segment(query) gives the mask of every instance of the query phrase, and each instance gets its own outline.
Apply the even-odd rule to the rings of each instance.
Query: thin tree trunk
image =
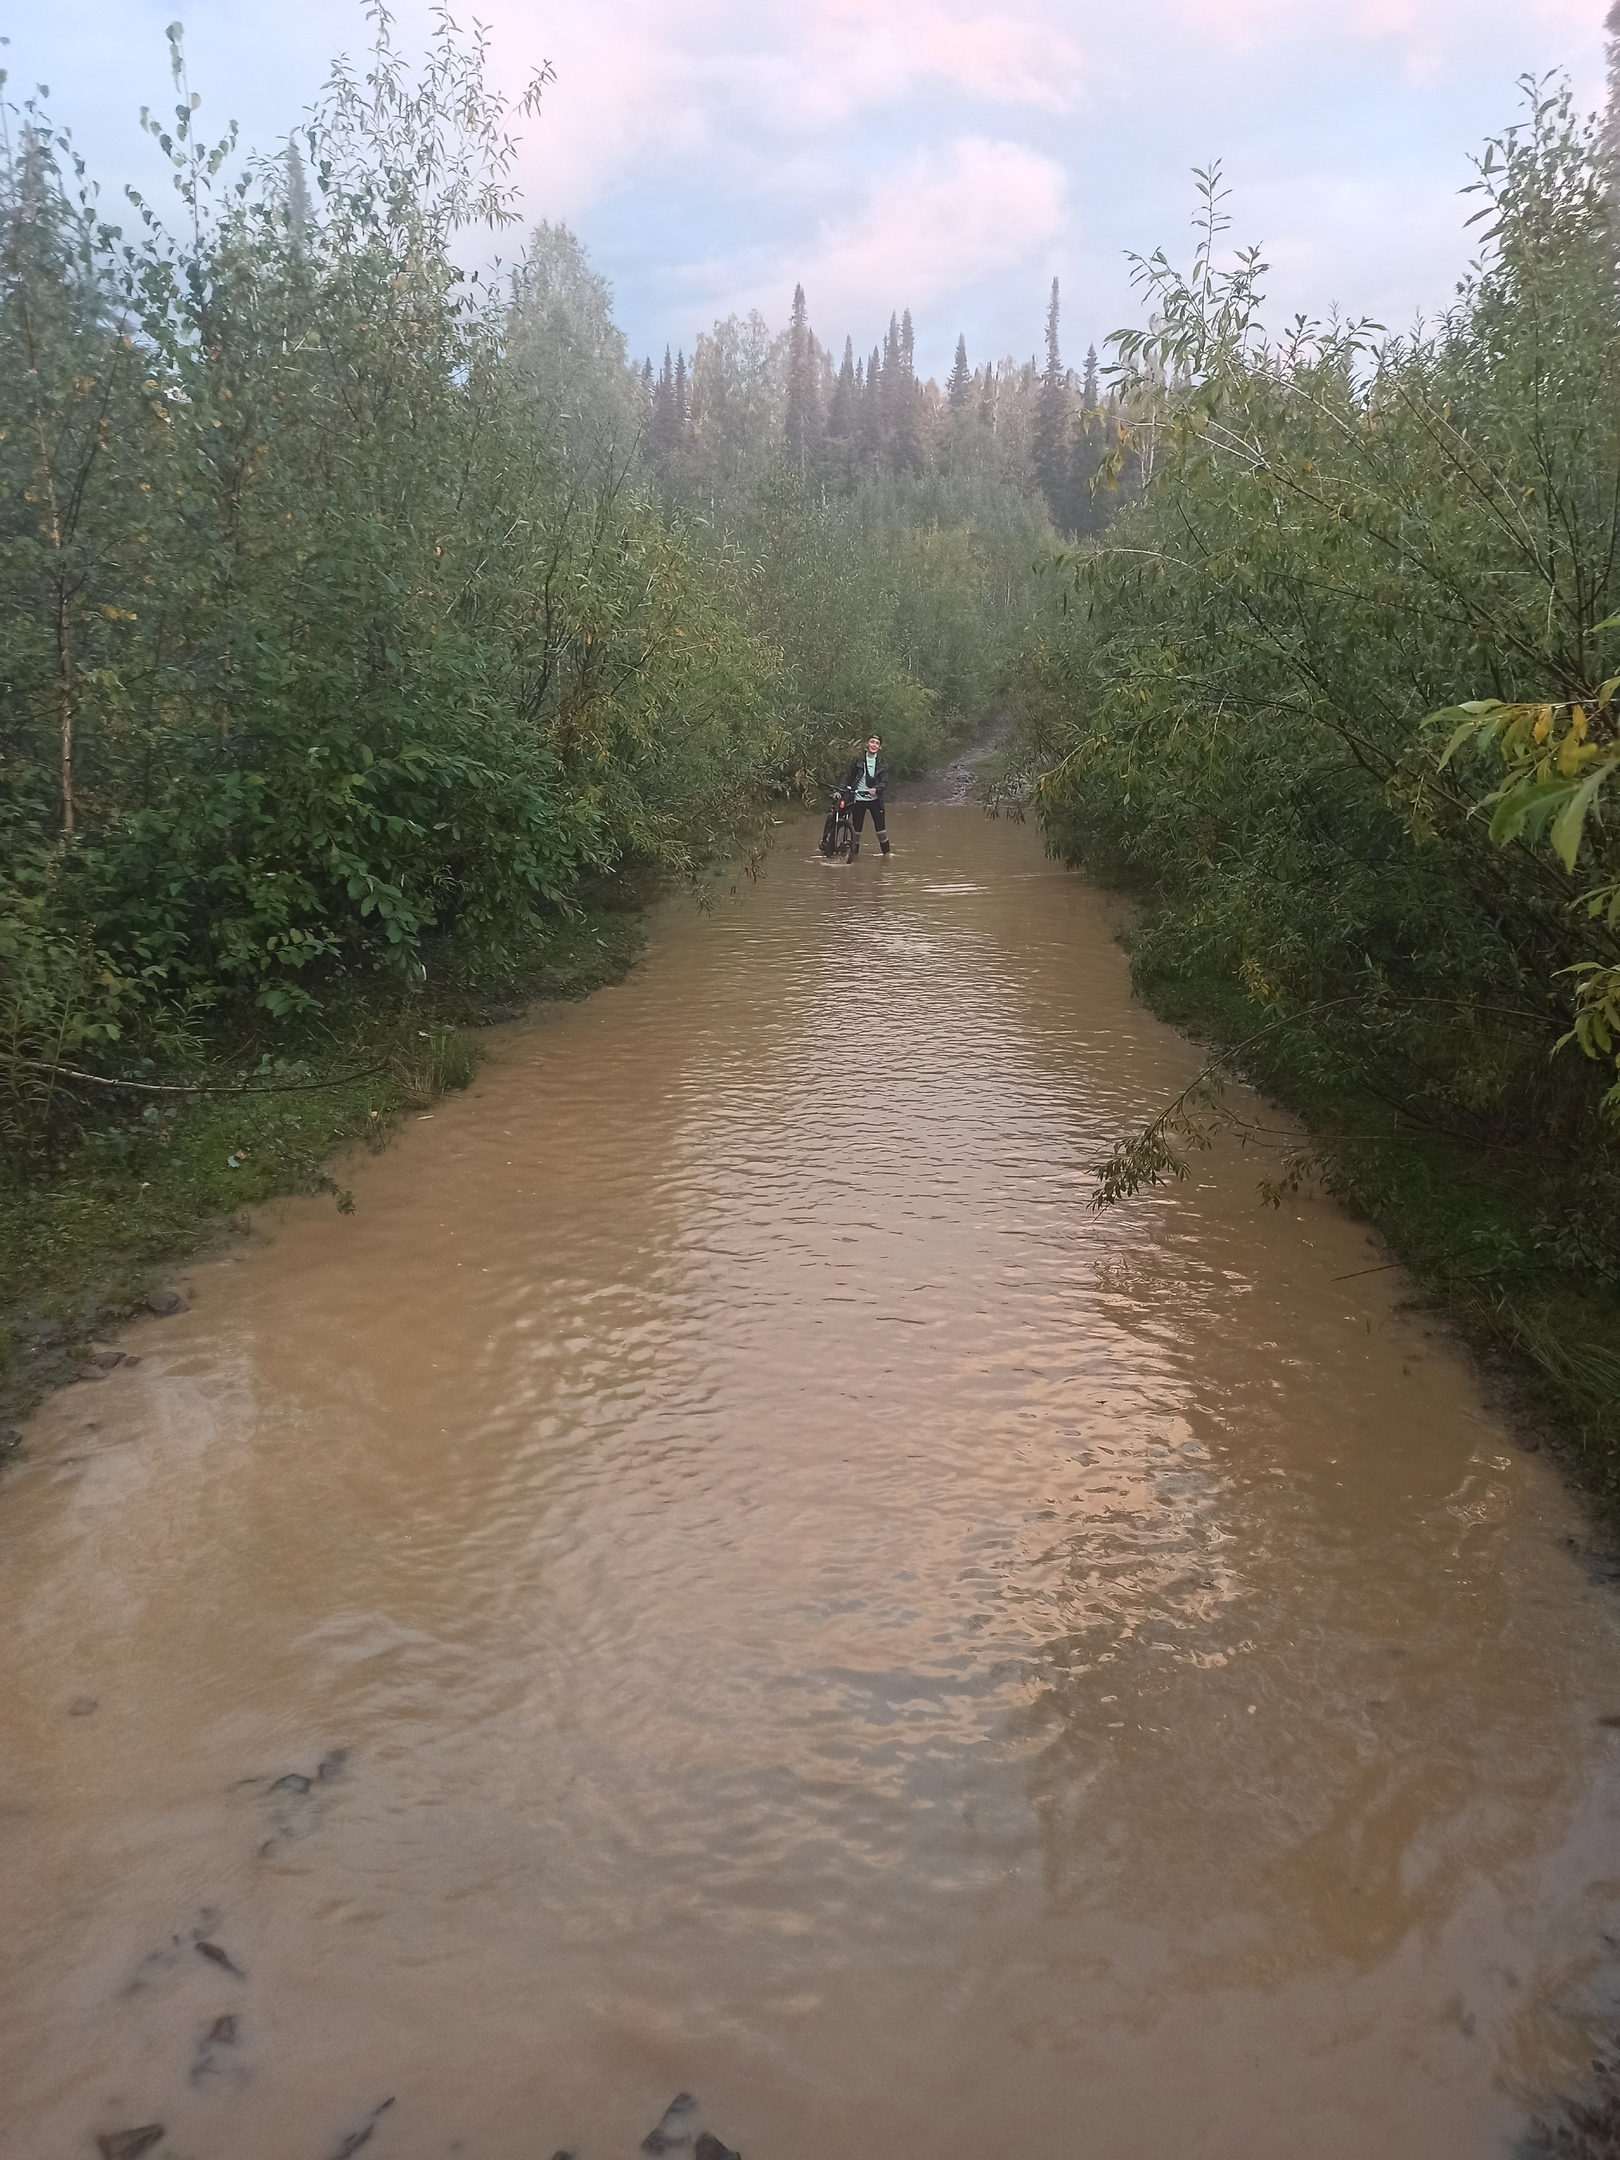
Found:
[[[62,808],[62,834],[71,837],[75,824],[72,764],[75,703],[75,678],[66,568],[64,563],[62,533],[55,481],[42,422],[36,422],[39,436],[42,467],[50,510],[52,544],[57,556],[56,603],[58,658],[58,695],[60,718],[60,765]]]
[[[59,579],[58,597],[59,694],[60,708],[60,763],[62,810],[62,832],[65,838],[74,834],[75,812],[73,782],[73,725],[75,712],[72,637],[64,582]]]

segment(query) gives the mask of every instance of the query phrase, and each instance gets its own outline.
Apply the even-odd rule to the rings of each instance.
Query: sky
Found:
[[[1040,348],[1051,278],[1060,278],[1065,359],[1140,315],[1126,256],[1159,248],[1186,260],[1195,167],[1220,158],[1231,187],[1232,241],[1264,244],[1270,319],[1339,309],[1399,328],[1444,309],[1468,263],[1469,157],[1519,109],[1518,76],[1564,69],[1587,109],[1602,95],[1603,0],[893,0],[478,0],[467,8],[490,27],[497,78],[515,94],[542,60],[557,70],[537,119],[523,122],[519,172],[527,217],[566,220],[608,280],[633,355],[690,345],[718,316],[755,306],[781,326],[799,280],[823,343],[870,348],[897,307],[913,310],[919,371],[944,377],[960,332],[973,362]],[[271,148],[316,94],[334,53],[364,54],[369,29],[356,0],[0,0],[11,96],[48,84],[51,106],[113,198],[125,181],[162,184],[138,111],[169,102],[164,26],[179,12],[203,123],[237,119],[247,142]],[[425,0],[392,0],[401,38],[417,43],[429,18]]]

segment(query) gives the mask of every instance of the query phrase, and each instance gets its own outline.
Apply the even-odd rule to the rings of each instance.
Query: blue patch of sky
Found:
[[[1233,187],[1234,239],[1273,243],[1276,312],[1321,311],[1332,301],[1396,324],[1445,307],[1471,251],[1463,227],[1469,153],[1516,112],[1515,74],[1569,64],[1587,101],[1597,96],[1600,9],[1586,37],[1552,30],[1527,6],[1508,37],[1461,43],[1428,71],[1403,71],[1387,41],[1337,36],[1316,10],[1299,10],[1296,26],[1244,51],[1186,32],[1133,45],[1128,16],[1094,10],[1095,68],[1076,110],[1061,114],[934,89],[791,142],[733,94],[713,97],[695,150],[651,150],[603,177],[570,218],[615,290],[617,311],[634,356],[690,345],[716,305],[757,292],[774,324],[785,322],[795,276],[807,275],[812,323],[835,351],[848,330],[862,353],[882,336],[888,306],[915,308],[922,369],[943,374],[960,330],[974,359],[1038,351],[1050,275],[1063,276],[1065,356],[1078,365],[1086,344],[1139,313],[1125,271],[1127,249],[1187,255],[1192,165],[1220,156]],[[967,135],[1012,142],[1053,161],[1068,178],[1062,229],[1037,238],[1009,229],[1004,260],[975,268],[955,286],[936,270],[933,292],[908,292],[904,254],[893,263],[893,291],[856,318],[812,280],[822,227],[857,215],[870,189],[894,185],[909,163]],[[14,14],[7,62],[14,96],[43,76],[114,206],[124,178],[150,188],[162,172],[137,123],[140,104],[169,105],[164,29],[177,0],[56,0],[48,14]],[[307,0],[204,0],[190,11],[187,44],[206,133],[236,114],[248,140],[269,148],[319,87],[334,47],[362,50],[366,31],[359,8]],[[523,43],[545,49],[545,19],[536,12]],[[566,73],[547,97],[552,107],[574,95]],[[525,204],[531,220],[553,210],[539,190]],[[425,19],[420,0],[409,0],[407,32]],[[498,247],[510,259],[520,240],[508,233]]]

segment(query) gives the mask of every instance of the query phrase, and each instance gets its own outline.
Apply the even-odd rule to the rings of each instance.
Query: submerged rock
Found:
[[[190,2072],[190,2083],[200,2087],[223,2073],[214,2053],[215,2048],[236,2048],[238,2037],[238,2019],[233,2013],[215,2018],[199,2046],[197,2057]]]
[[[697,2106],[695,2096],[681,2091],[669,2105],[660,2121],[642,2141],[642,2149],[656,2155],[691,2143],[691,2127],[688,2119]]]
[[[726,2146],[711,2132],[705,2131],[698,2137],[694,2150],[694,2160],[741,2160],[740,2153]]]
[[[94,1713],[98,1707],[97,1699],[82,1694],[73,1698],[67,1706],[67,1715],[77,1718],[88,1716]]]
[[[298,1794],[305,1794],[311,1790],[313,1782],[311,1778],[300,1773],[287,1773],[275,1780],[269,1789],[273,1792],[280,1791],[288,1791]]]
[[[360,2128],[346,2135],[332,2155],[332,2160],[347,2160],[370,2140],[382,2115],[394,2104],[394,2096],[389,2096],[378,2105]]]
[[[149,2124],[98,2136],[96,2141],[103,2160],[136,2160],[166,2135],[165,2125]]]
[[[239,1979],[245,1979],[245,1974],[233,1962],[226,1951],[216,1943],[204,1940],[195,1942],[196,1951]]]
[[[171,1287],[161,1287],[150,1294],[146,1302],[149,1310],[155,1315],[164,1317],[186,1312],[189,1308],[186,1298],[177,1290]]]

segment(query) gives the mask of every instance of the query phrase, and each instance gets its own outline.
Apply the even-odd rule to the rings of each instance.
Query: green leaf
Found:
[[[1608,762],[1595,768],[1578,783],[1570,800],[1557,816],[1550,833],[1550,843],[1567,871],[1573,871],[1580,846],[1586,816],[1604,783],[1614,770],[1613,762]]]
[[[1500,716],[1509,709],[1501,700],[1488,699],[1471,701],[1429,713],[1421,724],[1428,730],[1450,723],[1453,731],[1437,763],[1443,770],[1461,746],[1472,737],[1477,737],[1482,746],[1495,733],[1500,723]]]
[[[1525,834],[1535,835],[1576,789],[1577,782],[1558,779],[1511,785],[1487,800],[1496,804],[1489,829],[1490,839],[1503,846]]]

